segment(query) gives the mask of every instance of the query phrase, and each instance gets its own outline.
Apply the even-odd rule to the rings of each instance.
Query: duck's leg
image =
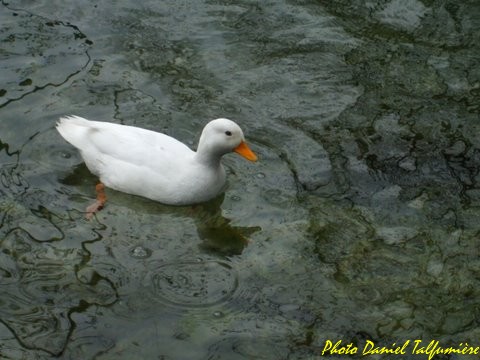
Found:
[[[104,206],[106,202],[107,198],[105,192],[105,185],[100,182],[95,186],[97,196],[95,202],[87,207],[86,210],[86,218],[90,220],[96,212],[100,211]]]

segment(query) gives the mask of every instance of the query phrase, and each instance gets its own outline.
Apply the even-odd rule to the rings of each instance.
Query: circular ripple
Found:
[[[157,268],[151,276],[151,284],[154,292],[154,296],[158,299],[176,306],[185,307],[207,307],[222,303],[231,298],[238,286],[238,278],[236,273],[232,267],[225,263],[218,261],[203,261],[199,262],[182,262],[165,264]]]
[[[39,133],[26,144],[24,151],[26,157],[37,164],[36,172],[47,171],[51,171],[52,168],[56,170],[65,171],[70,171],[75,166],[83,162],[82,161],[81,157],[76,149],[66,143],[59,140],[58,133],[55,129],[51,128],[46,131]]]
[[[138,245],[140,246],[135,246],[134,248],[130,249],[130,253],[131,257],[138,259],[145,259],[151,256],[153,251],[145,247]]]

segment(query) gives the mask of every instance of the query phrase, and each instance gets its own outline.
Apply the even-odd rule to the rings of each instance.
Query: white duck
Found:
[[[203,129],[196,153],[178,140],[164,134],[140,128],[106,122],[92,121],[76,116],[61,117],[56,127],[63,138],[80,150],[81,155],[90,171],[99,177],[101,182],[112,189],[144,197],[167,204],[176,205],[184,205],[204,202],[217,196],[223,190],[226,180],[225,170],[221,163],[221,157],[230,152],[236,152],[251,161],[256,161],[257,157],[246,144],[242,130],[235,122],[223,118],[210,121]],[[94,212],[102,207],[106,198],[99,195],[96,208],[88,211]],[[103,187],[97,186],[97,192],[102,192]]]

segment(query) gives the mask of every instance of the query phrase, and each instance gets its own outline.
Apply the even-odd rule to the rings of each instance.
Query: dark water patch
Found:
[[[1,244],[3,257],[2,268],[8,280],[4,285],[6,294],[2,298],[1,320],[13,333],[23,346],[29,349],[35,349],[45,351],[53,355],[58,355],[64,350],[74,326],[70,318],[71,312],[80,311],[81,304],[108,304],[115,301],[115,293],[108,282],[100,281],[91,284],[81,284],[76,281],[75,266],[82,262],[85,254],[82,250],[74,250],[70,249],[62,250],[40,244],[32,240],[28,234],[20,230],[14,230],[8,234]],[[10,265],[12,260],[16,263],[16,269],[12,269]]]
[[[208,350],[208,354],[204,359],[214,359],[216,360],[225,359],[225,354],[229,354],[229,359],[245,359],[252,358],[265,360],[270,359],[283,359],[288,351],[288,346],[280,339],[275,342],[275,339],[258,337],[239,336],[237,337],[229,337],[209,346]]]
[[[85,41],[86,36],[76,27],[70,24],[59,21],[51,21],[44,17],[22,10],[13,10],[13,4],[2,3],[3,10],[1,18],[3,26],[0,32],[0,40],[3,45],[3,54],[5,58],[2,62],[1,70],[4,81],[3,95],[0,105],[2,107],[13,101],[17,101],[30,94],[50,86],[60,86],[73,76],[82,71],[90,61],[87,51],[89,45]],[[69,61],[64,61],[65,56],[69,56]]]

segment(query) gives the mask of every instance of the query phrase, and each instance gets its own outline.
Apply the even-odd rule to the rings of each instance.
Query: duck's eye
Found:
[[[230,131],[225,131],[225,134],[228,136],[232,136],[232,132]]]

